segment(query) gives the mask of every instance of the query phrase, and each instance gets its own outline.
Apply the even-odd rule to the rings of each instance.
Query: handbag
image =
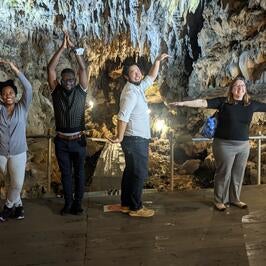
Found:
[[[208,117],[204,123],[202,128],[200,132],[200,133],[203,137],[211,139],[213,138],[217,127],[218,121],[218,113],[221,112],[224,105],[224,103],[222,103],[222,104],[218,111],[216,111],[213,115]]]

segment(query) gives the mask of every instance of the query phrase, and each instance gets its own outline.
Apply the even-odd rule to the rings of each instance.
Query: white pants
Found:
[[[22,206],[22,203],[20,195],[23,186],[25,174],[26,158],[27,157],[26,152],[20,154],[7,157],[3,156],[0,155],[0,170],[5,176],[8,172],[8,174],[10,178],[10,184],[7,196],[6,205],[9,208],[15,207]]]

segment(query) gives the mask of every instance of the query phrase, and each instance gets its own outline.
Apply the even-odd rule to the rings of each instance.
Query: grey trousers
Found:
[[[225,139],[214,139],[213,144],[213,152],[215,160],[216,170],[214,180],[214,201],[217,203],[230,203],[240,201],[240,195],[244,176],[246,165],[250,150],[249,141],[223,140]]]
[[[17,155],[12,155],[8,157],[2,156],[0,154],[0,170],[5,176],[8,172],[10,179],[10,184],[9,188],[5,205],[9,208],[15,207],[22,206],[22,203],[20,195],[23,186],[25,174],[25,170],[27,157],[26,151],[22,153]]]

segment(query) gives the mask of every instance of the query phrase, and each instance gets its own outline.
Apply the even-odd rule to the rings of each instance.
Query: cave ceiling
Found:
[[[0,47],[0,57],[15,61],[29,77],[34,86],[34,92],[33,107],[36,111],[30,115],[30,125],[41,132],[53,124],[53,115],[51,102],[47,93],[46,66],[53,53],[61,44],[63,35],[62,30],[66,28],[76,44],[85,48],[85,58],[88,65],[89,81],[91,89],[97,99],[97,87],[109,87],[110,92],[118,87],[122,64],[127,58],[132,58],[136,61],[142,61],[144,70],[149,67],[159,53],[166,52],[171,56],[167,63],[162,67],[158,81],[149,93],[148,97],[150,102],[156,104],[178,99],[204,97],[223,94],[230,81],[238,74],[244,75],[251,83],[251,90],[254,94],[265,95],[266,71],[266,34],[265,30],[266,20],[266,0],[235,1],[223,0],[219,1],[207,0],[94,0],[2,0],[0,4],[0,26],[1,32]],[[75,59],[67,52],[58,65],[59,71],[66,66],[75,67]],[[103,91],[103,101],[112,101],[108,91]],[[7,74],[1,67],[0,72],[0,79],[6,78]],[[115,102],[119,96],[112,92]],[[109,86],[110,80],[115,81]]]

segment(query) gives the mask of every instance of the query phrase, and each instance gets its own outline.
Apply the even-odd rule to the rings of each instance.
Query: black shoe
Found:
[[[15,207],[14,218],[19,220],[24,219],[24,210],[23,206],[17,206],[19,207]]]
[[[82,210],[81,204],[76,203],[74,202],[71,207],[71,214],[76,215],[81,215],[83,212],[83,208]]]
[[[66,215],[71,214],[71,207],[70,207],[67,205],[66,205],[62,208],[64,209],[61,209],[60,213],[62,216]]]
[[[3,210],[0,215],[0,220],[1,222],[5,222],[8,218],[12,216],[13,212],[13,207],[11,208],[9,208],[5,205],[4,204]]]

